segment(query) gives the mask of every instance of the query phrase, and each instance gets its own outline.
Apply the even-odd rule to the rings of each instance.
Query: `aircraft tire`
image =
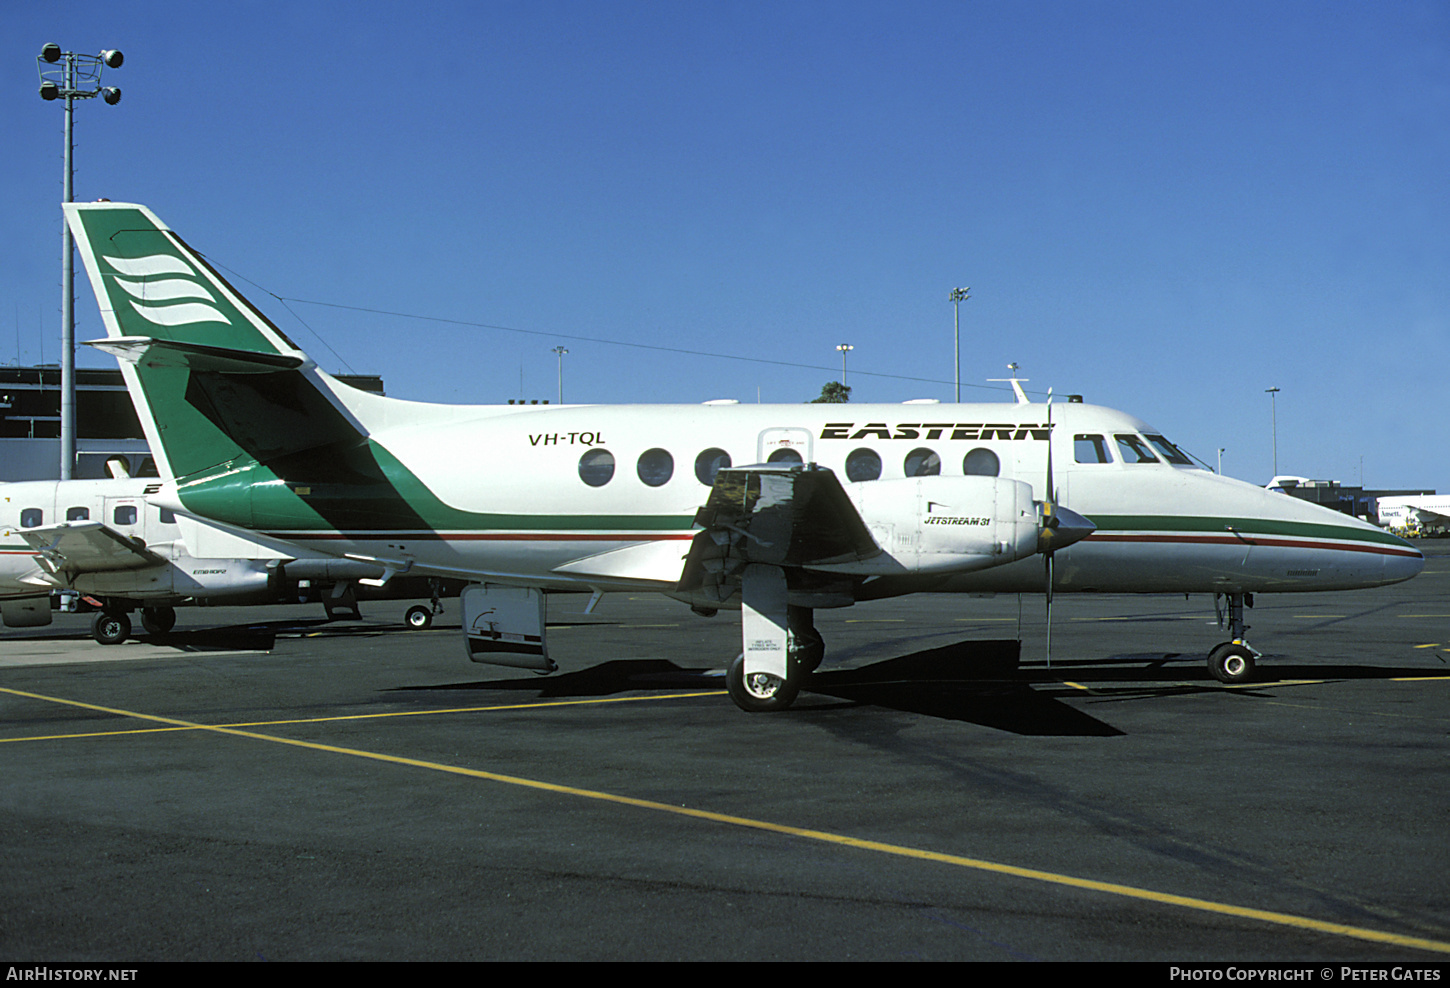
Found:
[[[797,697],[799,690],[799,675],[791,675],[785,680],[769,674],[755,674],[748,683],[743,673],[744,656],[742,652],[728,667],[726,676],[728,692],[733,702],[742,710],[753,713],[777,712],[789,708]]]
[[[1209,671],[1214,678],[1223,683],[1232,685],[1246,683],[1253,680],[1255,672],[1255,659],[1253,651],[1243,645],[1227,642],[1217,646],[1209,653],[1208,660]]]
[[[433,613],[430,607],[422,605],[416,605],[408,609],[405,616],[405,623],[410,630],[423,630],[430,627],[433,619]]]
[[[169,606],[143,608],[141,612],[141,619],[143,627],[150,635],[155,636],[165,635],[172,630],[176,622],[176,616],[175,609]]]
[[[132,626],[130,619],[124,612],[100,611],[92,621],[92,636],[96,642],[102,645],[115,645],[123,643],[131,634]]]

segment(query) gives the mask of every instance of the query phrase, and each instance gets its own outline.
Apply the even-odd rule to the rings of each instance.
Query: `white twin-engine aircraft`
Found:
[[[466,578],[464,621],[468,654],[473,660],[553,672],[544,632],[545,591],[657,590],[704,612],[741,607],[744,649],[726,673],[730,696],[746,711],[787,708],[825,654],[813,610],[922,591],[1214,593],[1226,595],[1231,639],[1209,653],[1212,673],[1226,683],[1249,679],[1258,654],[1244,640],[1243,608],[1254,593],[1366,588],[1409,579],[1424,562],[1411,545],[1353,518],[1202,470],[1150,425],[1118,411],[1084,404],[573,406],[446,406],[388,399],[346,387],[327,375],[144,206],[100,202],[65,206],[110,338],[94,344],[118,357],[166,484],[149,500],[174,512],[402,573]]]

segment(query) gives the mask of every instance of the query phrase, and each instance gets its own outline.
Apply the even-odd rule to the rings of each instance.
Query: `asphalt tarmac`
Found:
[[[0,631],[0,960],[762,960],[1357,961],[1442,966],[1450,955],[1450,841],[1450,544],[1427,542],[1427,570],[1408,584],[1369,591],[1259,598],[1248,617],[1262,681],[1230,689],[1209,678],[1203,656],[1220,640],[1210,597],[1057,596],[1051,668],[1045,666],[1042,598],[916,596],[817,613],[829,657],[792,711],[748,716],[726,698],[721,669],[740,649],[736,615],[702,619],[664,598],[610,595],[587,617],[582,595],[549,598],[549,648],[563,669],[549,678],[466,661],[455,600],[430,631],[404,631],[402,602],[364,603],[364,620],[324,622],[320,607],[184,609],[167,641],[95,646],[83,616],[61,615],[50,628]]]

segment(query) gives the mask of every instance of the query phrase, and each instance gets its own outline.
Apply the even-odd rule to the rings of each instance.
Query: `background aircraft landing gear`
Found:
[[[132,624],[126,613],[122,611],[103,610],[98,612],[92,622],[91,634],[95,641],[102,645],[120,645],[131,634]]]
[[[174,608],[167,606],[142,608],[141,619],[144,628],[151,636],[158,637],[166,634],[175,626],[176,616]]]
[[[408,609],[405,616],[405,623],[410,630],[422,630],[430,627],[433,619],[433,609],[425,605],[416,605]]]
[[[1216,645],[1208,654],[1208,665],[1211,675],[1217,680],[1226,684],[1239,684],[1252,681],[1259,653],[1248,644],[1244,637],[1248,627],[1244,622],[1244,606],[1253,607],[1252,594],[1231,593],[1226,595],[1228,602],[1227,616],[1220,610],[1220,626],[1227,625],[1233,640]]]

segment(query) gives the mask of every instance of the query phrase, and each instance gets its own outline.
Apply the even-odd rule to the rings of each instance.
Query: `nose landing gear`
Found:
[[[1261,655],[1247,643],[1244,636],[1249,627],[1244,622],[1244,606],[1253,607],[1252,594],[1231,593],[1226,595],[1228,606],[1226,615],[1219,603],[1219,597],[1215,597],[1220,626],[1228,628],[1232,637],[1230,641],[1215,646],[1208,655],[1208,667],[1211,675],[1220,682],[1232,685],[1251,682],[1255,674],[1256,661]]]

